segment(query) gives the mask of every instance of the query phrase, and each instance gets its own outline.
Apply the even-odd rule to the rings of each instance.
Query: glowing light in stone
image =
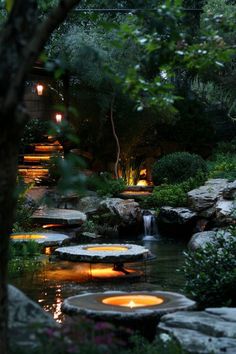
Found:
[[[97,246],[95,247],[87,247],[86,250],[89,251],[95,251],[93,252],[97,251],[106,252],[123,251],[127,251],[128,249],[128,247],[118,246]]]
[[[145,307],[156,306],[162,304],[164,301],[164,299],[160,297],[148,295],[122,295],[118,296],[115,296],[106,298],[102,300],[102,303],[105,304],[114,306],[127,307],[131,308],[131,309],[139,307]]]
[[[46,236],[37,234],[14,234],[16,235],[11,235],[11,238],[14,239],[42,239],[46,238]]]

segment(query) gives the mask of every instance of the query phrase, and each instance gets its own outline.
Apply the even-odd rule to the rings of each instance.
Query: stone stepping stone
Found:
[[[24,233],[12,234],[10,239],[14,242],[26,242],[33,241],[43,246],[47,247],[54,246],[58,246],[62,245],[66,243],[69,243],[70,239],[67,235],[62,234],[58,233],[46,233],[48,232],[42,233],[38,232],[40,233],[34,232],[36,233]]]
[[[87,220],[87,215],[82,212],[76,210],[66,209],[50,208],[46,208],[44,209],[39,209],[33,214],[31,218],[34,223],[41,224],[52,224],[57,223],[55,224],[74,225],[80,225]]]
[[[94,263],[105,262],[109,263],[137,261],[145,261],[149,255],[149,250],[142,246],[131,244],[86,244],[88,245],[69,246],[56,249],[55,252],[62,259],[73,261]]]

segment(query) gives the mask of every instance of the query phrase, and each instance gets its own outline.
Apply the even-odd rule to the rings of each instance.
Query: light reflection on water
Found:
[[[114,290],[136,291],[141,290],[152,290],[156,289],[174,291],[180,292],[183,285],[183,275],[175,271],[183,265],[183,251],[185,248],[185,244],[171,240],[159,238],[156,242],[150,241],[124,241],[126,242],[142,244],[152,252],[157,257],[153,260],[145,264],[139,263],[125,264],[125,268],[134,269],[137,271],[143,271],[145,275],[138,280],[131,278],[127,280],[99,282],[95,281],[91,281],[91,269],[96,266],[83,263],[67,262],[63,261],[51,262],[46,262],[41,270],[32,274],[28,273],[12,280],[11,283],[19,288],[23,291],[31,298],[36,301],[47,311],[51,313],[56,321],[62,322],[64,317],[61,311],[61,304],[65,298],[81,293]],[[124,243],[123,239],[120,243]],[[106,267],[100,264],[99,266]]]

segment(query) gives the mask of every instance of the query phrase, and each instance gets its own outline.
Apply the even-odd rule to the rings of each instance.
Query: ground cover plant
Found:
[[[45,353],[52,354],[108,354],[112,353],[117,354],[157,354],[179,354],[184,353],[178,344],[167,335],[160,335],[152,342],[147,341],[145,338],[127,328],[114,326],[113,324],[105,322],[95,322],[86,318],[77,317],[79,318],[67,320],[61,327],[55,328],[43,328],[39,325],[38,328],[30,329],[30,333],[34,333],[37,345],[29,351],[32,354],[41,354]],[[24,354],[28,353],[27,349],[16,348],[12,345],[10,354]]]
[[[42,247],[34,241],[30,241],[24,242],[18,242],[10,241],[9,256],[9,275],[11,279],[18,276],[20,274],[25,272],[29,273],[33,273],[37,270],[42,266],[42,260],[40,260],[40,256],[42,251]]]
[[[226,306],[236,306],[236,232],[235,228],[228,231],[232,233],[232,237],[225,237],[222,233],[218,232],[212,243],[208,243],[205,248],[200,248],[195,251],[190,251],[185,253],[185,264],[181,270],[184,274],[186,279],[184,291],[197,302],[200,308]]]
[[[206,174],[199,173],[194,177],[192,177],[185,181],[181,183],[169,184],[163,184],[154,188],[152,194],[149,196],[144,198],[140,201],[141,205],[145,208],[159,208],[163,206],[173,206],[171,207],[187,206],[187,192],[204,184],[206,178]]]

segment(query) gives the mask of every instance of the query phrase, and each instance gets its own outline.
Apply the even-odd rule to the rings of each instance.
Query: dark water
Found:
[[[156,257],[154,260],[144,263],[139,263],[125,264],[125,268],[134,269],[144,274],[139,278],[127,277],[125,276],[119,280],[99,281],[91,280],[91,272],[105,265],[90,265],[86,263],[66,262],[62,261],[52,262],[46,255],[44,259],[44,264],[41,270],[33,274],[27,273],[11,280],[11,283],[23,291],[31,298],[39,303],[46,310],[52,313],[54,318],[59,321],[63,321],[63,316],[61,312],[61,304],[66,297],[82,293],[90,292],[114,290],[136,291],[139,290],[167,290],[181,292],[184,280],[181,272],[176,272],[176,269],[181,267],[183,263],[183,252],[186,248],[186,244],[170,239],[162,238],[158,238],[157,241],[127,240],[119,243],[137,243],[143,245],[151,251]]]

